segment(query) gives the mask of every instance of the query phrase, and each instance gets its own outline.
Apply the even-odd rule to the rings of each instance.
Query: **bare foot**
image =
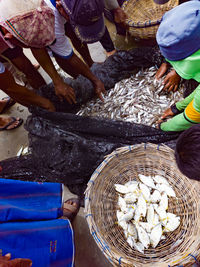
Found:
[[[65,201],[63,208],[63,216],[67,217],[70,221],[74,221],[73,220],[77,214],[79,210],[80,206],[80,202],[78,198],[72,198]]]
[[[6,130],[10,130],[14,129],[18,127],[22,124],[23,120],[21,118],[7,117],[0,117],[0,131]]]
[[[106,52],[106,54],[107,58],[115,54],[117,51],[116,49],[113,50],[109,52]]]
[[[9,97],[6,97],[1,100],[0,101],[0,114],[7,110],[7,109],[16,103],[13,99]]]

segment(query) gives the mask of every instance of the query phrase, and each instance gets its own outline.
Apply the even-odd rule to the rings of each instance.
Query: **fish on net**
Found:
[[[167,93],[163,91],[164,86],[163,84],[164,76],[161,80],[156,80],[155,76],[157,69],[156,67],[152,67],[143,69],[138,72],[127,79],[125,79],[115,84],[114,88],[110,89],[104,98],[104,103],[98,99],[94,99],[83,105],[77,113],[77,115],[97,117],[104,118],[109,118],[115,120],[120,120],[128,122],[141,123],[146,125],[155,127],[157,121],[161,116],[164,111],[173,104],[182,99],[183,93],[183,88],[181,84],[179,90],[179,91]]]

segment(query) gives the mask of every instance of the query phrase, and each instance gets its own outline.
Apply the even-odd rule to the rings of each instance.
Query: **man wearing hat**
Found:
[[[43,0],[38,0],[30,1],[24,0],[20,1],[14,0],[2,0],[0,3],[0,26],[4,39],[14,45],[31,48],[32,52],[42,67],[49,75],[54,83],[56,95],[61,98],[65,98],[70,103],[76,103],[74,90],[64,82],[57,72],[45,48],[45,47],[49,46],[56,50],[60,57],[57,61],[65,71],[75,76],[81,74],[90,79],[94,86],[96,94],[102,98],[101,93],[105,91],[105,89],[101,81],[94,76],[86,65],[76,56],[74,54],[70,45],[68,46],[67,55],[62,57],[62,52],[66,54],[66,51],[62,51],[63,47],[60,41],[61,39],[65,43],[62,38],[62,34],[58,33],[57,28],[60,25],[58,20],[56,20],[54,12]],[[11,85],[9,79],[8,74],[6,71],[0,76],[1,82],[1,89],[11,96],[18,102],[26,106],[33,105],[43,106],[44,99],[40,98],[35,94],[23,87],[18,87],[14,89]],[[49,103],[49,110],[53,111],[54,109],[53,105]]]
[[[89,79],[92,83],[93,84],[96,95],[103,101],[102,93],[103,94],[105,93],[105,89],[103,83],[92,73],[87,65],[81,61],[73,51],[72,47],[67,36],[65,34],[65,25],[67,21],[66,20],[59,12],[56,7],[56,6],[53,1],[47,0],[45,0],[45,3],[53,10],[55,18],[55,36],[56,40],[53,44],[49,45],[49,47],[52,51],[53,55],[56,60],[58,64],[62,69],[73,77],[75,78],[80,74],[84,76]],[[39,63],[42,65],[40,61]]]
[[[93,43],[99,41],[107,52],[107,56],[113,55],[116,51],[107,28],[104,22],[104,17],[103,15],[105,6],[108,9],[113,11],[116,22],[123,24],[126,19],[126,15],[123,10],[119,6],[117,0],[105,0],[105,5],[103,0],[90,0],[92,1],[83,0],[79,1],[75,0],[51,0],[52,4],[58,9],[61,15],[65,18],[68,23],[65,24],[66,33],[70,38],[74,46],[81,55],[87,64],[90,66],[93,64],[93,60],[91,59],[87,45],[89,43]]]
[[[173,67],[176,72],[184,79],[193,79],[200,83],[200,1],[190,1],[176,7],[165,14],[159,27],[156,38],[161,52],[165,58]],[[160,124],[160,128],[164,131],[182,131],[196,124],[200,124],[200,85],[195,90],[195,91],[183,100],[178,102],[167,109],[161,119],[164,119],[170,116],[174,116],[173,118]]]

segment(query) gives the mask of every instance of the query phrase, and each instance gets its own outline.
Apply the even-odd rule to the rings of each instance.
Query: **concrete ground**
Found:
[[[81,208],[78,215],[75,220],[73,225],[75,234],[75,242],[76,250],[75,263],[76,267],[107,267],[111,266],[97,246],[93,238],[90,234],[86,221],[84,217],[84,213],[83,208]],[[18,152],[22,146],[24,147],[28,146],[28,136],[23,126],[11,131],[4,131],[0,132],[0,160],[1,160],[16,156]],[[125,42],[124,37],[116,36],[115,27],[111,23],[107,22],[109,30],[117,48],[122,49],[127,49],[133,46],[133,41]],[[19,104],[16,104],[10,108],[4,115],[19,117],[23,118],[25,122],[29,113],[27,108]],[[106,58],[104,51],[100,43],[96,43],[89,46],[89,47],[93,60],[97,62],[103,62]],[[48,84],[51,80],[40,66],[39,71],[43,76]],[[32,62],[36,63],[29,49],[25,49],[25,53]],[[65,200],[73,196],[65,186],[65,194],[64,196]],[[0,99],[5,95],[0,89]]]

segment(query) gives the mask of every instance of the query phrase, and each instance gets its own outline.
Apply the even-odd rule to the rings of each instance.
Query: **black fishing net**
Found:
[[[64,101],[61,103],[55,94],[52,83],[40,89],[40,94],[50,99],[56,106],[57,112],[53,113],[37,108],[30,108],[31,115],[28,118],[25,127],[29,134],[29,143],[31,154],[27,156],[22,156],[5,160],[0,162],[2,168],[1,175],[2,178],[10,178],[23,180],[42,181],[61,182],[68,186],[71,191],[82,197],[87,183],[87,182],[95,169],[101,162],[105,156],[117,148],[123,146],[149,142],[157,144],[164,143],[174,148],[178,133],[167,133],[151,127],[127,122],[117,121],[95,118],[78,116],[74,114],[80,109],[80,105],[85,103],[93,97],[94,93],[92,85],[88,80],[81,76],[74,80],[69,78],[65,81],[72,86],[76,93],[77,105],[71,105]],[[100,64],[96,64],[92,67],[92,71],[103,81],[107,90],[113,87],[115,83],[135,72],[139,69],[161,64],[162,58],[156,48],[142,48],[124,52],[119,52],[115,55],[107,59],[105,63]]]

